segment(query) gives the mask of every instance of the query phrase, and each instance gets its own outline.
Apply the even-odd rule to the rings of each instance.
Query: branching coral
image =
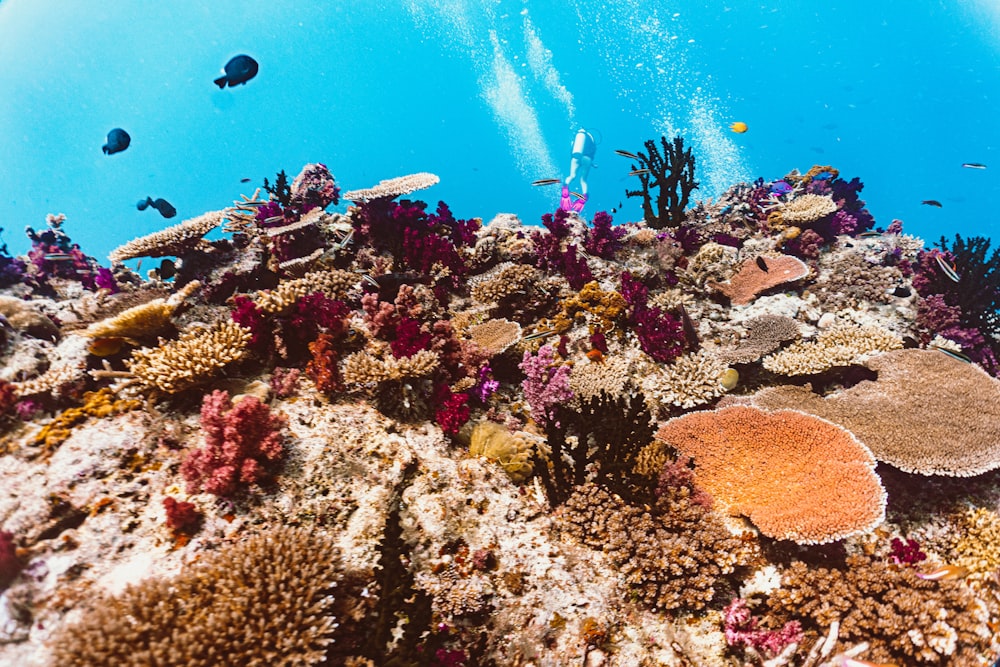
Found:
[[[126,362],[131,374],[143,385],[169,394],[181,391],[208,380],[228,364],[243,359],[252,336],[251,331],[233,322],[227,321],[218,324],[211,329],[184,333],[175,341],[164,342],[156,348],[144,348],[133,352],[130,360]]]
[[[421,172],[383,180],[371,188],[352,190],[343,194],[342,198],[348,201],[357,202],[366,202],[379,199],[391,199],[420,190],[428,188],[440,182],[440,178],[432,173]]]
[[[668,612],[704,610],[733,589],[727,578],[751,560],[755,553],[754,545],[730,534],[719,518],[693,499],[693,487],[687,484],[664,486],[653,506],[630,504],[600,485],[588,484],[576,488],[558,514],[568,533],[592,548],[601,550],[620,573],[631,599],[651,608]]]
[[[633,167],[640,181],[641,190],[626,190],[626,197],[641,197],[644,219],[649,226],[656,229],[679,226],[686,220],[684,211],[688,203],[690,194],[699,184],[694,180],[695,170],[695,158],[690,147],[685,150],[682,137],[677,136],[671,142],[663,135],[660,140],[662,153],[653,139],[644,142],[645,152],[639,151],[636,155],[639,165]]]
[[[646,376],[642,382],[643,390],[655,412],[669,412],[670,406],[688,409],[707,403],[724,394],[727,390],[722,381],[723,375],[728,369],[728,364],[715,353],[706,349],[680,356],[672,363]]]
[[[54,664],[70,667],[135,667],[154,664],[166,667],[214,667],[220,665],[258,665],[271,664],[318,665],[325,660],[327,647],[334,642],[338,625],[337,608],[347,604],[335,587],[340,576],[337,570],[338,553],[334,536],[302,528],[279,527],[214,552],[209,551],[173,579],[149,579],[128,588],[121,595],[104,600],[77,623],[63,628],[52,645]]]
[[[838,645],[841,650],[862,641],[871,643],[865,659],[902,665],[930,664],[953,665],[976,665],[988,651],[987,614],[968,588],[959,581],[926,581],[919,578],[911,568],[901,568],[864,555],[851,555],[842,567],[811,567],[800,561],[793,562],[782,574],[782,585],[765,602],[765,616],[774,626],[792,620],[800,621],[809,638],[816,639],[836,620],[840,624]]]
[[[870,451],[849,432],[827,421],[791,409],[772,413],[740,405],[712,411],[692,413],[667,421],[656,434],[657,442],[645,453],[639,472],[651,473],[666,460],[666,446],[694,459],[696,483],[715,497],[729,512],[746,516],[766,535],[803,544],[820,544],[872,530],[885,519],[886,494],[875,471],[875,461]]]
[[[562,304],[562,312],[553,318],[551,324],[556,333],[564,333],[570,330],[577,319],[588,315],[592,317],[592,326],[597,327],[602,331],[609,332],[616,328],[618,320],[624,315],[628,304],[618,292],[601,290],[598,281],[591,281],[583,285],[578,294],[564,300]]]
[[[189,493],[206,492],[221,496],[231,495],[242,485],[256,484],[266,477],[266,466],[280,460],[284,452],[282,431],[286,420],[281,416],[272,414],[267,406],[254,396],[244,396],[234,405],[226,391],[215,391],[204,398],[201,410],[201,427],[205,434],[205,443],[203,447],[189,451],[181,466],[181,472],[187,482]]]
[[[790,376],[816,374],[838,366],[847,366],[861,364],[872,354],[902,348],[903,342],[899,336],[885,329],[875,326],[857,326],[850,324],[837,324],[829,329],[821,332],[815,341],[801,341],[794,343],[783,350],[765,357],[763,361],[764,368],[772,372]]]

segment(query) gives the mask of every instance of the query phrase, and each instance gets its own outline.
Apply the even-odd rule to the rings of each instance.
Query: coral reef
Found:
[[[694,202],[694,155],[681,141],[661,139],[633,158],[645,220],[628,221],[556,211],[538,220],[458,218],[447,205],[400,198],[439,182],[432,174],[416,174],[343,194],[330,169],[315,161],[228,205],[125,245],[113,252],[113,272],[100,266],[67,238],[63,216],[50,216],[26,257],[0,259],[0,664],[24,664],[630,665],[831,667],[853,661],[983,667],[1000,655],[1000,614],[996,328],[997,254],[976,236],[927,249],[896,221],[880,232],[859,197],[863,184],[824,164],[774,180],[735,184],[716,200]],[[123,265],[127,257],[171,256],[143,276]]]

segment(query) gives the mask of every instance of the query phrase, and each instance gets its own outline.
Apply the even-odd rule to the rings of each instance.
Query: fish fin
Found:
[[[102,149],[103,153],[107,155],[110,154],[110,149],[108,144],[102,145]]]
[[[137,204],[137,208],[139,211],[143,211],[147,209],[152,202],[152,200],[148,197],[143,201],[139,201]]]
[[[214,83],[221,89],[224,89],[229,78],[225,75],[218,78],[214,79]]]

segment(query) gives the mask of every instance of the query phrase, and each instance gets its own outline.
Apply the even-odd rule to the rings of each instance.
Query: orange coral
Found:
[[[137,400],[121,399],[115,399],[113,391],[109,388],[103,388],[97,391],[87,392],[83,395],[84,401],[83,405],[65,410],[52,421],[44,426],[33,439],[32,444],[36,446],[42,446],[47,456],[72,434],[72,428],[90,417],[102,418],[126,412],[140,406],[141,402]]]
[[[733,275],[727,283],[708,281],[708,285],[720,291],[728,297],[734,305],[742,305],[750,303],[758,294],[776,286],[806,277],[809,273],[809,267],[798,258],[788,255],[761,256],[744,262],[737,273]],[[766,269],[760,265],[765,264]]]
[[[745,406],[734,406],[718,410],[692,413],[666,422],[655,435],[659,443],[650,446],[662,450],[665,444],[694,459],[696,484],[711,494],[733,514],[745,515],[767,536],[808,544],[826,543],[873,529],[884,519],[886,494],[875,471],[875,461],[870,451],[849,432],[825,420],[793,410],[784,410],[771,413]],[[648,455],[646,461],[652,463],[663,456]]]
[[[559,333],[565,333],[571,329],[576,318],[581,317],[586,313],[592,314],[601,330],[607,332],[615,329],[615,322],[626,310],[627,304],[619,292],[601,290],[598,281],[591,281],[583,286],[579,293],[563,302],[563,311],[552,319],[551,326]]]

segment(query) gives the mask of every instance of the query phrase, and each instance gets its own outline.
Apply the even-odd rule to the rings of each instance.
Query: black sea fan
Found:
[[[980,330],[996,355],[1000,350],[1000,267],[1000,249],[996,249],[987,257],[991,240],[977,235],[966,239],[956,234],[954,243],[950,244],[943,236],[936,245],[954,256],[956,270],[961,278],[952,293],[947,296],[949,302],[960,307],[962,313],[960,321],[963,326]]]

